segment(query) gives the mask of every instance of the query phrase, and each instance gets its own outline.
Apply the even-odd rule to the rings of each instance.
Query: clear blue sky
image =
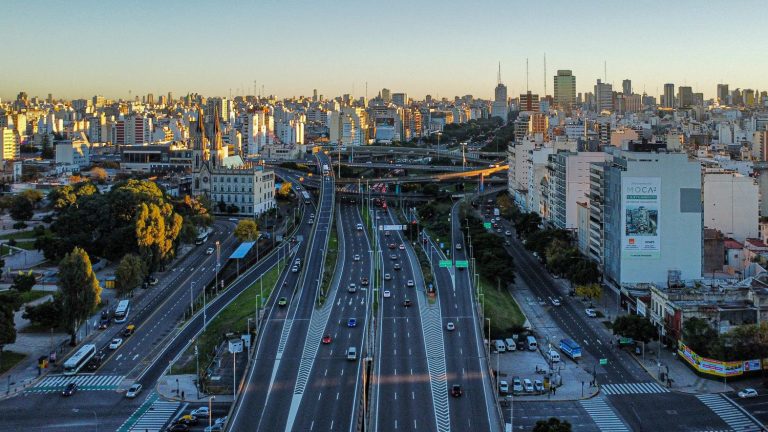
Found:
[[[558,69],[572,69],[577,78],[577,92],[591,91],[596,79],[603,76],[603,61],[607,61],[607,80],[620,88],[622,79],[631,78],[636,92],[659,95],[665,82],[690,86],[712,98],[719,81],[734,87],[768,90],[765,49],[768,28],[759,21],[766,8],[764,0],[696,1],[610,1],[582,0],[537,2],[513,0],[486,1],[420,0],[353,1],[349,0],[154,1],[4,0],[0,17],[0,39],[4,41],[0,74],[0,95],[5,101],[24,89],[30,96],[87,97],[98,94],[113,98],[133,95],[198,92],[207,95],[252,94],[254,79],[268,93],[283,97],[311,94],[313,87],[328,97],[347,93],[364,96],[366,80],[370,98],[383,86],[421,99],[426,93],[441,97],[467,94],[490,98],[496,82],[497,62],[502,61],[502,77],[512,97],[525,89],[525,58],[530,58],[530,90],[542,93],[544,84],[543,54],[547,55],[547,91],[552,94],[552,77]]]

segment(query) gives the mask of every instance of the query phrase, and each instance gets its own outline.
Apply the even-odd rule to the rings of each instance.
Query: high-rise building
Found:
[[[630,79],[626,79],[622,81],[622,85],[623,95],[628,96],[632,94],[632,83]]]
[[[396,105],[401,107],[405,107],[406,106],[408,102],[408,98],[407,93],[396,93],[392,94],[392,103]]]
[[[668,84],[664,84],[664,93],[662,99],[662,108],[675,108],[675,99],[674,95],[675,93],[674,84],[670,83],[666,83]]]
[[[392,101],[392,98],[390,89],[386,88],[383,88],[381,91],[381,97],[384,102],[388,103]]]
[[[577,228],[577,202],[586,200],[590,187],[590,163],[605,161],[608,155],[602,152],[574,152],[562,151],[555,154],[549,155],[548,161],[549,181],[548,186],[549,190],[545,197],[547,201],[548,219],[555,227],[562,229],[572,229]]]
[[[717,87],[717,100],[719,104],[723,105],[727,105],[728,103],[729,89],[729,85],[727,84],[718,84]]]
[[[313,89],[313,102],[317,102],[318,100],[318,93],[317,89]]]
[[[557,74],[554,78],[554,101],[556,106],[563,109],[569,109],[576,103],[576,77],[572,75],[572,70],[558,70]]]
[[[612,85],[607,83],[602,83],[599,78],[594,88],[596,110],[597,112],[608,111],[613,111],[614,108],[613,103],[613,94]]]
[[[506,123],[509,109],[508,102],[507,87],[501,82],[500,69],[499,65],[499,72],[497,78],[497,85],[494,90],[494,100],[491,112],[491,116],[501,118],[504,123]]]
[[[693,95],[692,88],[688,86],[682,86],[678,88],[678,104],[680,108],[689,108],[694,105],[693,100]]]
[[[6,127],[2,127],[0,130],[0,149],[2,152],[2,160],[11,160],[19,158],[20,151],[19,142],[16,134],[12,128]]]
[[[539,112],[540,108],[539,99],[539,94],[533,94],[529,91],[524,94],[520,94],[519,101],[519,111],[535,112]]]

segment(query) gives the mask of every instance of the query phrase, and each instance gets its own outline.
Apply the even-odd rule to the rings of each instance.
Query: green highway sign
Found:
[[[599,364],[602,365],[606,365],[608,364],[608,360],[605,358],[603,358],[599,360]]]
[[[439,267],[442,268],[449,268],[453,265],[452,264],[451,260],[440,260],[439,263]]]
[[[483,225],[484,228],[487,229],[491,229],[491,223],[489,222],[484,222]]]
[[[457,260],[456,263],[456,267],[459,268],[468,268],[468,261],[464,260],[464,261]]]

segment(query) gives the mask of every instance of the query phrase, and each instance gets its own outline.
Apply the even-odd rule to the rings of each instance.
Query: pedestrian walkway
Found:
[[[606,384],[601,386],[601,390],[608,395],[617,395],[640,394],[649,394],[670,392],[670,390],[654,382],[645,382],[643,383],[608,384]]]
[[[603,398],[598,397],[587,400],[583,400],[580,402],[582,406],[596,424],[601,431],[608,432],[628,432],[630,431],[629,427],[622,422],[610,406],[606,402]]]
[[[158,394],[153,391],[147,399],[117,430],[117,432],[160,432],[179,409],[182,404],[177,401],[166,401],[158,400]],[[184,403],[182,410],[188,405]]]
[[[117,390],[120,383],[124,378],[124,376],[104,375],[49,375],[26,390],[27,392],[38,393],[44,393],[57,392],[63,390],[68,384],[73,382],[77,384],[79,391],[110,390]]]
[[[762,431],[761,426],[756,423],[746,415],[736,406],[730,401],[722,395],[718,394],[696,395],[696,397],[705,405],[722,419],[730,427],[735,431]]]

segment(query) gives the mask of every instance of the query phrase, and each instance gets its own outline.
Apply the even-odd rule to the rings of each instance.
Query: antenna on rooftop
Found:
[[[607,77],[607,61],[604,60],[604,80],[606,83],[608,82]]]
[[[528,58],[526,58],[526,93],[529,92],[529,71],[528,62]]]
[[[500,60],[498,63],[498,64],[497,84],[501,84],[501,75]]]

